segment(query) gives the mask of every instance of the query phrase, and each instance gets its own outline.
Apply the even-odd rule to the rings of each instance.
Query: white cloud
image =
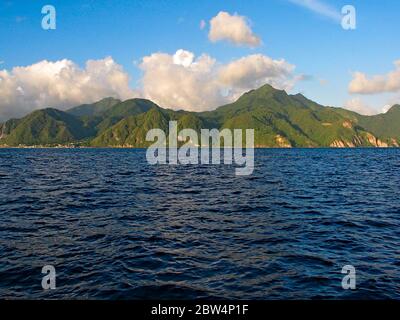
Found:
[[[256,47],[261,44],[261,39],[256,35],[252,31],[246,18],[237,14],[231,15],[229,13],[221,11],[218,15],[212,18],[210,22],[210,26],[209,37],[210,41],[215,42],[219,41],[226,40],[236,45],[243,46]]]
[[[174,64],[179,65],[181,65],[185,67],[189,67],[193,62],[194,58],[194,54],[191,52],[181,49],[174,54],[173,59]]]
[[[44,60],[29,66],[21,67],[14,67],[11,71],[4,70],[0,70],[0,119],[4,119],[12,117],[20,117],[33,110],[49,106],[63,109],[83,103],[92,102],[108,96],[118,97],[124,99],[137,95],[137,93],[129,88],[129,78],[127,73],[110,57],[100,60],[91,60],[87,61],[85,68],[81,68],[73,62],[66,59],[58,61],[52,62]]]
[[[378,113],[372,108],[365,103],[358,97],[350,99],[346,102],[345,107],[347,109],[358,113],[364,115],[373,115]]]
[[[185,57],[192,56],[192,62],[188,64],[189,59],[187,58],[184,64],[178,59],[183,55],[182,51],[178,51],[176,55],[171,55],[164,53],[157,53],[144,57],[140,66],[143,71],[142,88],[145,97],[157,103],[161,106],[173,109],[182,109],[196,111],[211,109],[225,102],[219,91],[220,88],[215,76],[215,69],[216,61],[207,55],[203,55],[195,59],[189,51],[184,53]]]
[[[295,67],[284,60],[276,60],[261,54],[250,55],[226,64],[219,63],[213,58],[206,54],[197,57],[191,52],[180,49],[175,54],[155,53],[143,58],[138,65],[143,72],[143,76],[140,80],[141,87],[135,90],[129,86],[129,77],[122,67],[110,57],[100,60],[89,60],[83,69],[72,61],[66,59],[52,62],[46,60],[27,66],[15,67],[10,70],[0,70],[0,121],[15,117],[21,117],[34,110],[46,107],[54,107],[63,110],[84,103],[89,103],[97,101],[105,97],[112,96],[123,100],[135,97],[144,97],[152,100],[165,108],[199,111],[211,110],[223,104],[232,102],[245,92],[267,83],[281,89],[291,89],[295,82],[301,81],[302,77],[293,73]]]
[[[206,21],[205,20],[201,20],[200,23],[200,30],[204,30],[207,25]]]
[[[382,108],[382,112],[385,113],[387,113],[392,107],[392,105],[388,105],[390,104],[386,105]]]
[[[319,0],[289,0],[290,2],[308,9],[319,15],[326,17],[339,23],[340,23],[342,19],[342,15],[341,14],[338,10],[327,4]]]
[[[359,97],[355,97],[350,99],[345,103],[345,108],[363,115],[374,115],[378,114],[385,113],[396,103],[388,101],[383,106],[378,101],[375,106],[372,106],[366,103]]]
[[[369,78],[365,73],[360,72],[356,72],[353,74],[353,78],[349,85],[349,93],[370,94],[378,94],[388,92],[400,92],[400,60],[394,62],[395,70],[385,75],[376,75]]]
[[[156,53],[143,58],[143,62],[140,66],[143,71],[143,96],[156,102],[161,106],[173,109],[182,109],[194,111],[211,110],[222,104],[232,102],[240,95],[247,91],[268,83],[280,89],[290,89],[298,79],[294,74],[295,67],[284,60],[274,60],[266,56],[258,54],[245,57],[224,65],[219,63],[209,56],[204,54],[195,59],[193,53],[182,50],[178,50],[174,56],[164,53]]]
[[[219,73],[219,78],[222,84],[236,90],[240,95],[244,91],[256,88],[266,83],[268,83],[279,89],[291,89],[295,78],[293,74],[295,67],[284,60],[274,60],[269,57],[259,54],[254,54],[234,61],[220,68]]]

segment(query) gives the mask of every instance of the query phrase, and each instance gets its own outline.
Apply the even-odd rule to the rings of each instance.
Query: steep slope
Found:
[[[255,145],[259,147],[340,147],[375,146],[381,142],[372,134],[368,132],[359,125],[357,116],[342,114],[339,109],[324,107],[315,103],[301,95],[288,95],[285,91],[277,90],[267,85],[243,95],[238,101],[221,107],[211,112],[196,113],[166,110],[156,107],[136,117],[125,118],[96,138],[92,144],[96,146],[127,146],[142,147],[146,145],[145,136],[148,128],[158,128],[168,131],[168,121],[177,120],[179,128],[192,128],[199,132],[201,128],[255,129]]]
[[[70,114],[54,109],[50,108],[36,111],[19,120],[12,123],[13,128],[5,133],[0,141],[1,144],[10,146],[27,145],[46,145],[70,143],[89,137],[92,133],[91,129],[84,126],[83,122]],[[6,123],[6,127],[10,124]]]
[[[131,147],[133,146],[138,147],[142,147],[146,145],[145,140],[148,130],[155,128],[159,128],[167,131],[169,118],[158,108],[153,108],[145,113],[135,116],[130,116],[122,120],[110,128],[106,130],[92,141],[91,145],[96,146]]]
[[[178,121],[178,130],[185,128],[192,128],[199,132],[201,128],[204,128],[202,120],[193,113],[179,111],[175,112],[170,110],[165,110],[159,107],[153,107],[147,112],[134,116],[130,116],[123,119],[113,126],[102,133],[91,142],[92,146],[132,147],[148,147],[153,142],[147,142],[146,139],[147,132],[152,129],[162,129],[168,136],[169,130],[169,121]]]
[[[211,122],[218,123],[221,128],[239,128],[243,129],[252,128],[256,130],[255,144],[260,147],[286,147],[290,146],[299,147],[360,146],[372,146],[368,138],[368,133],[352,119],[341,114],[333,108],[324,107],[315,103],[301,95],[289,95],[284,91],[275,89],[268,84],[258,89],[245,94],[236,102],[219,108],[215,111],[201,114]]]
[[[119,103],[108,109],[96,117],[91,119],[88,122],[90,126],[95,127],[96,131],[100,133],[109,128],[121,120],[127,117],[132,116],[138,115],[146,112],[153,108],[158,106],[149,100],[143,99],[132,99]]]
[[[6,122],[2,124],[0,124],[0,141],[11,133],[17,126],[21,120],[19,119],[11,119]]]
[[[364,116],[358,115],[358,124],[362,127],[371,132],[379,138],[386,141],[394,139],[400,142],[400,105],[395,105],[386,113],[373,116]]]
[[[385,114],[373,116],[363,116],[349,110],[319,105],[300,94],[291,95],[267,85],[258,89],[250,91],[239,98],[236,102],[220,107],[213,111],[199,113],[162,109],[151,101],[143,99],[133,99],[122,102],[112,98],[106,98],[94,104],[79,106],[66,112],[50,109],[36,111],[21,119],[12,119],[0,125],[0,145],[45,145],[74,143],[102,147],[112,146],[147,147],[149,143],[144,140],[149,129],[160,128],[168,134],[168,121],[178,121],[178,129],[191,128],[199,132],[202,128],[211,129],[255,129],[255,147],[375,147],[398,146],[400,141],[400,106],[396,105]]]
[[[160,108],[149,100],[141,99],[133,99],[122,102],[112,98],[107,98],[93,104],[83,105],[73,108],[65,112],[50,108],[36,111],[21,119],[12,119],[0,125],[0,145],[7,145],[11,146],[24,145],[45,145],[62,144],[74,142],[83,142],[80,140],[86,140],[94,138],[120,121],[131,116],[138,115],[146,112],[153,108]]]
[[[354,125],[366,131],[366,138],[370,145],[380,147],[392,146],[393,147],[398,147],[400,143],[400,105],[395,105],[386,113],[370,116],[361,115],[355,112],[340,108],[328,108],[331,110],[350,120]]]

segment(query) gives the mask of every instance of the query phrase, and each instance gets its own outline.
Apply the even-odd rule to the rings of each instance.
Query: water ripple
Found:
[[[233,166],[150,166],[145,162],[145,150],[115,150],[97,149],[65,150],[22,150],[0,149],[0,298],[144,299],[222,298],[243,299],[349,299],[366,298],[371,299],[400,298],[400,228],[399,166],[400,150],[257,150],[255,172],[251,177],[235,177]],[[349,292],[341,289],[342,267],[349,263],[357,268],[358,290]],[[48,264],[55,265],[57,272],[57,290],[44,292],[41,288],[41,267]]]

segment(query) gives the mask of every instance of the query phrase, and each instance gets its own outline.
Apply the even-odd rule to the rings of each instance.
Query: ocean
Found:
[[[144,149],[0,149],[0,298],[15,299],[234,299],[400,299],[400,149],[258,149],[255,153],[255,170],[251,176],[235,176],[235,167],[228,165],[148,165]],[[347,265],[355,266],[357,286],[355,290],[343,290],[342,285],[342,268]],[[42,290],[42,268],[50,264],[56,269],[56,290]]]

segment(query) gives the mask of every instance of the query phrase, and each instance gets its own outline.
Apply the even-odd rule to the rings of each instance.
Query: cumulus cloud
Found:
[[[190,67],[188,66],[192,65],[195,55],[191,52],[181,49],[177,51],[173,57],[173,63],[177,65],[181,65],[185,67]]]
[[[391,107],[396,103],[391,101],[386,101],[387,103],[382,106],[382,104],[381,104],[377,106],[372,106],[366,103],[359,97],[355,97],[350,99],[345,103],[345,108],[352,111],[356,112],[360,114],[369,116],[378,114],[385,113],[391,109]]]
[[[174,56],[164,53],[157,53],[144,57],[140,66],[143,71],[142,87],[144,96],[167,108],[197,111],[211,110],[222,104],[231,102],[245,92],[268,83],[280,89],[290,89],[299,78],[294,73],[295,67],[284,60],[274,60],[269,57],[260,54],[252,55],[233,61],[227,64],[220,64],[214,59],[208,55],[204,54],[196,58],[193,53],[183,50],[178,50]]]
[[[346,102],[345,107],[347,109],[356,112],[363,115],[372,115],[377,114],[376,110],[369,106],[363,101],[358,97],[350,99]]]
[[[210,26],[209,37],[210,41],[215,42],[226,40],[236,45],[243,46],[256,47],[261,44],[261,39],[256,35],[252,31],[246,18],[237,14],[231,15],[229,13],[221,11],[218,15],[212,18],[210,22]]]
[[[33,110],[49,106],[63,109],[83,103],[93,102],[108,96],[124,99],[138,95],[129,86],[129,75],[110,57],[100,60],[88,60],[84,69],[68,59],[53,62],[45,60],[26,67],[15,67],[11,70],[0,70],[0,119],[22,116]]]
[[[266,83],[268,83],[278,88],[286,89],[290,89],[293,84],[292,82],[294,78],[292,76],[295,67],[284,60],[274,60],[269,57],[259,54],[254,54],[234,61],[220,68],[219,74],[219,78],[223,84],[228,86],[237,90],[246,90],[258,87]]]
[[[376,94],[388,92],[400,92],[400,60],[394,61],[395,70],[390,72],[385,75],[377,75],[369,77],[364,73],[360,72],[356,72],[353,74],[353,78],[349,85],[349,93],[368,94]]]
[[[87,60],[85,67],[81,67],[72,61],[66,59],[52,62],[44,60],[28,66],[16,67],[10,70],[0,70],[0,121],[15,117],[21,117],[34,110],[46,107],[54,107],[63,110],[84,103],[91,103],[110,96],[124,100],[136,97],[144,97],[154,101],[162,107],[177,110],[203,111],[214,109],[219,106],[234,101],[243,93],[267,83],[272,85],[279,89],[290,90],[297,81],[301,81],[302,77],[294,73],[295,67],[284,60],[275,60],[267,56],[259,54],[250,55],[225,64],[219,63],[206,53],[196,57],[192,52],[181,49],[174,54],[155,53],[145,57],[137,64],[144,74],[140,80],[140,88],[133,89],[129,85],[129,77],[122,67],[110,57],[100,60]]]
[[[219,85],[216,76],[216,60],[205,54],[195,59],[193,54],[187,51],[179,50],[175,55],[171,55],[164,53],[157,53],[144,57],[140,66],[143,71],[142,88],[145,97],[157,103],[161,106],[173,109],[182,109],[196,111],[209,109],[223,103],[224,100],[219,91]]]
[[[315,13],[321,16],[326,17],[336,22],[340,23],[342,18],[342,17],[339,11],[331,6],[319,0],[288,0],[291,2],[295,4],[303,7],[310,10]]]

